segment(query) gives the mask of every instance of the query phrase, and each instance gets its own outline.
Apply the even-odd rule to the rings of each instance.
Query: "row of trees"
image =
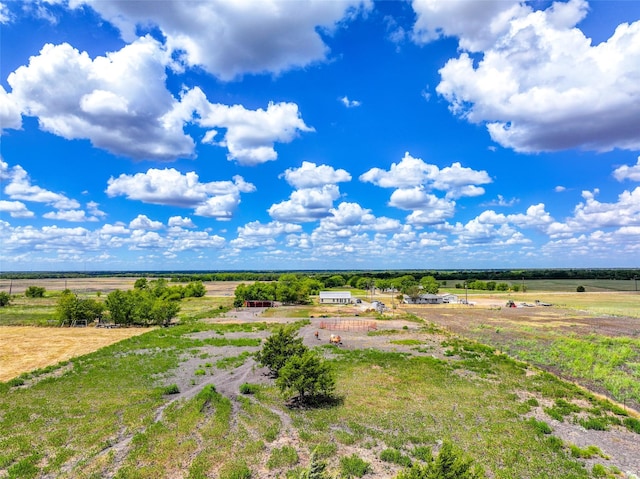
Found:
[[[96,320],[101,321],[107,317],[114,324],[127,326],[132,325],[168,325],[172,318],[176,316],[180,309],[179,300],[188,297],[199,297],[204,295],[206,291],[201,281],[196,281],[185,286],[175,285],[170,286],[165,279],[149,281],[144,277],[135,282],[133,290],[122,291],[118,289],[108,294],[104,302],[89,298],[82,298],[68,289],[63,292],[58,301],[56,308],[56,316],[61,323],[68,322],[72,324],[82,321],[89,322]]]
[[[473,290],[501,291],[508,291],[510,290],[515,292],[522,291],[526,291],[526,287],[517,283],[509,284],[505,282],[486,281],[476,280],[466,282],[466,287]],[[456,283],[455,288],[460,289],[465,289],[465,283]]]
[[[307,277],[303,277],[293,274],[286,274],[279,277],[278,281],[270,282],[255,282],[254,284],[248,285],[241,283],[235,290],[234,307],[240,307],[248,300],[275,301],[279,301],[285,304],[309,304],[311,295],[317,295],[324,288],[324,284],[315,279]]]

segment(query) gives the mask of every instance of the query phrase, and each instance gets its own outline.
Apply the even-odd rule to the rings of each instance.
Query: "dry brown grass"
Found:
[[[105,329],[93,328],[55,328],[15,327],[9,326],[0,328],[0,381],[6,381],[26,372],[41,368],[88,353],[130,337],[142,334],[149,330],[141,328]]]

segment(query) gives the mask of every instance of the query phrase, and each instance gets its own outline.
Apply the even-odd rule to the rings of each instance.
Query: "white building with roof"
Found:
[[[353,301],[350,291],[321,291],[319,295],[319,302],[322,304],[351,304]]]

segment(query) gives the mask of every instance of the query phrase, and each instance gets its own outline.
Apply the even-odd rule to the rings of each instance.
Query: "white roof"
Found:
[[[351,292],[347,291],[321,291],[320,294],[320,298],[351,298]]]

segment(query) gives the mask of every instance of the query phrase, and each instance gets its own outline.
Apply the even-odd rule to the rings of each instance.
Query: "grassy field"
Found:
[[[271,309],[262,317],[215,318],[233,301],[228,286],[208,285],[209,295],[182,302],[181,325],[151,330],[122,330],[141,334],[104,347],[94,343],[92,353],[50,359],[33,370],[0,384],[0,478],[219,478],[223,479],[272,478],[297,479],[314,450],[335,477],[354,477],[356,466],[369,465],[366,477],[393,478],[407,461],[417,461],[426,450],[436,450],[443,440],[452,442],[494,478],[631,478],[640,472],[640,423],[629,411],[527,363],[533,363],[577,380],[629,403],[640,403],[640,330],[636,294],[544,292],[505,295],[469,294],[479,303],[474,307],[455,305],[422,309],[423,321],[401,306],[384,316],[363,314],[367,320],[379,319],[377,332],[344,333],[346,346],[338,349],[313,338],[322,316],[347,317],[354,313],[348,308],[305,307]],[[337,401],[322,408],[291,408],[251,357],[273,326],[266,322],[296,322],[306,342],[329,360],[337,376]],[[46,325],[55,305],[55,295],[37,301],[17,297],[10,308],[0,308],[0,324]],[[76,343],[88,343],[95,328],[40,328],[26,328],[9,343],[16,345],[33,332],[45,334],[25,358],[56,344],[46,336],[63,331],[78,334]],[[531,303],[538,299],[561,307],[503,308],[507,299]],[[17,361],[26,348],[14,348],[10,361]],[[240,394],[240,385],[249,383],[253,394]],[[634,449],[609,450],[628,441]],[[0,328],[3,340],[12,328]],[[85,293],[100,298],[97,290]],[[389,305],[392,298],[378,297]]]

